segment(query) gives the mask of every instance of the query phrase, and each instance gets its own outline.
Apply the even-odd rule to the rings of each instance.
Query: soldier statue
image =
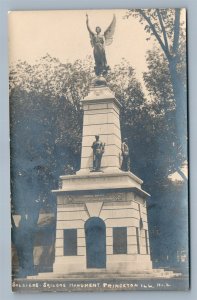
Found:
[[[129,154],[128,139],[126,138],[125,137],[121,146],[122,156],[122,162],[121,169],[122,171],[126,171],[126,172],[130,171],[130,159]]]
[[[102,143],[99,139],[99,135],[96,135],[95,138],[96,139],[93,143],[92,145],[93,153],[93,170],[91,171],[98,172],[102,170],[100,170],[101,166],[101,162],[102,158],[105,148],[105,144]]]

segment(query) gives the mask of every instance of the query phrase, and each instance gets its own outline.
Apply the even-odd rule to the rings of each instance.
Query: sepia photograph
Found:
[[[190,285],[189,254],[188,181],[187,55],[186,8],[145,9],[11,11],[8,16],[9,26],[9,85],[10,131],[11,221],[12,262],[12,288],[13,292],[96,291],[168,290],[181,291],[188,290]]]

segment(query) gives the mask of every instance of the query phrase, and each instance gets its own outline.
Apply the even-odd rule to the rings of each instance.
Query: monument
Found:
[[[81,159],[81,166],[76,175],[59,176],[62,184],[60,189],[52,191],[57,195],[57,217],[56,230],[55,259],[53,267],[53,274],[62,274],[62,276],[77,274],[82,277],[85,272],[93,272],[98,275],[101,273],[124,274],[144,273],[153,270],[150,254],[146,199],[150,195],[141,188],[143,181],[130,171],[129,149],[127,139],[122,144],[119,116],[121,105],[107,85],[104,76],[110,69],[107,63],[105,52],[104,43],[109,45],[112,41],[116,20],[114,16],[111,24],[102,37],[100,27],[96,27],[96,34],[90,29],[87,15],[87,26],[91,39],[95,62],[95,71],[96,77],[93,81],[88,95],[81,102],[84,111]]]

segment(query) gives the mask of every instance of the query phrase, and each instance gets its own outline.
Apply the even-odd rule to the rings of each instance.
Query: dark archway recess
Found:
[[[93,217],[89,219],[88,219],[85,224],[85,228],[86,246],[87,268],[106,268],[106,228],[105,224],[103,220],[97,217]]]

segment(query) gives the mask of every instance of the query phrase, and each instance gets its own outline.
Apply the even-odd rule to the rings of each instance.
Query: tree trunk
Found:
[[[173,58],[168,58],[170,74],[171,75],[171,79],[176,107],[175,116],[176,114],[176,120],[175,120],[177,135],[183,152],[185,156],[186,159],[187,157],[187,142],[186,144],[187,138],[187,96],[186,91],[181,81],[180,76],[177,71],[177,65],[176,60],[177,62],[177,57]]]

